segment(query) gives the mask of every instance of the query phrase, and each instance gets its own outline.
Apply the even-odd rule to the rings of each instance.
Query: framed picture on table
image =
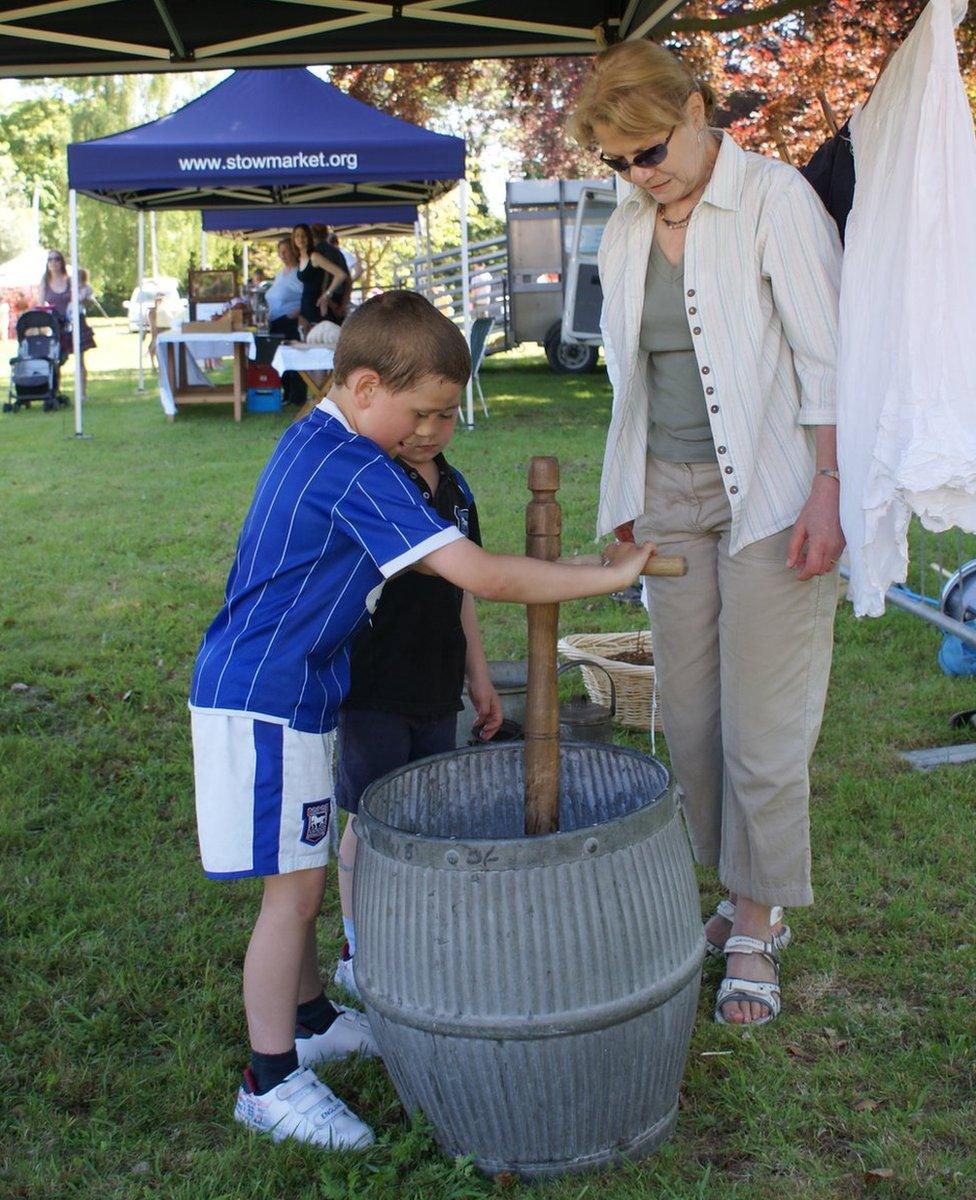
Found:
[[[238,283],[236,271],[232,268],[220,269],[190,269],[188,275],[188,298],[190,305],[191,316],[196,315],[196,304],[228,304],[238,296]]]

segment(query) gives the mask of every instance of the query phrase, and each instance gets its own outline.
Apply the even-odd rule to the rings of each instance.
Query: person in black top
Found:
[[[845,122],[838,132],[820,146],[801,172],[818,193],[825,207],[837,225],[842,244],[845,238],[847,219],[852,208],[856,181],[854,156],[850,133],[849,122]]]
[[[417,759],[453,750],[464,681],[478,715],[475,727],[485,741],[496,734],[502,719],[500,699],[491,683],[472,596],[440,577],[409,570],[387,582],[371,622],[357,637],[351,653],[351,686],[339,715],[337,751],[336,802],[349,813],[357,812],[361,794],[376,778]],[[473,495],[461,474],[449,465],[441,452],[454,430],[456,410],[436,436],[418,445],[404,445],[397,461],[430,506],[478,545],[482,542]],[[352,881],[358,840],[348,819],[339,850],[339,884],[346,941],[335,975],[335,982],[358,997],[354,976],[355,928],[352,916]]]
[[[856,184],[856,166],[849,118],[834,135],[821,145],[801,171],[804,176],[817,192],[824,206],[836,223],[842,244],[845,242],[847,220],[853,207]],[[870,101],[870,97],[897,48],[892,48],[885,57],[865,102],[865,107]]]
[[[315,251],[344,273],[345,278],[335,289],[325,313],[325,318],[341,325],[347,314],[352,288],[352,281],[349,275],[349,268],[345,258],[340,249],[330,241],[331,233],[330,228],[327,224],[315,223],[311,227]]]
[[[304,329],[324,319],[330,303],[339,288],[348,281],[348,272],[323,255],[315,248],[310,227],[306,224],[298,224],[292,230],[292,240],[298,260],[298,277],[303,286],[299,323]]]

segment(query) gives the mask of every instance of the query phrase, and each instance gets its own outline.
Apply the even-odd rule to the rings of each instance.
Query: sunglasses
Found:
[[[610,156],[602,153],[598,156],[602,162],[613,170],[621,174],[627,174],[632,167],[647,168],[659,165],[666,159],[669,144],[677,127],[673,126],[664,142],[641,150],[630,160],[624,157]]]

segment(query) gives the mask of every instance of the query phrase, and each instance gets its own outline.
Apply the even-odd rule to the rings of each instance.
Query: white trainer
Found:
[[[338,959],[333,981],[336,986],[341,988],[349,995],[361,1001],[362,997],[355,979],[354,968],[354,958],[348,954],[347,945],[343,947],[342,955]]]
[[[276,1142],[289,1138],[331,1149],[364,1149],[375,1141],[373,1131],[350,1110],[310,1069],[299,1067],[279,1085],[262,1094],[253,1091],[253,1078],[249,1071],[245,1072],[245,1082],[239,1090],[233,1118],[251,1130],[268,1134]]]
[[[339,1015],[324,1033],[305,1036],[296,1036],[296,1047],[300,1065],[306,1067],[343,1058],[358,1052],[366,1057],[379,1057],[379,1050],[368,1021],[367,1014],[336,1004]]]

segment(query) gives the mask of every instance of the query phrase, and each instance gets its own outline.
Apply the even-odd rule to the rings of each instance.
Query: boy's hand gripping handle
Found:
[[[642,571],[640,576],[680,577],[687,574],[687,560],[681,556],[654,555],[648,559]],[[563,556],[560,561],[574,565],[585,566],[597,566],[602,564],[602,557],[596,554]]]

